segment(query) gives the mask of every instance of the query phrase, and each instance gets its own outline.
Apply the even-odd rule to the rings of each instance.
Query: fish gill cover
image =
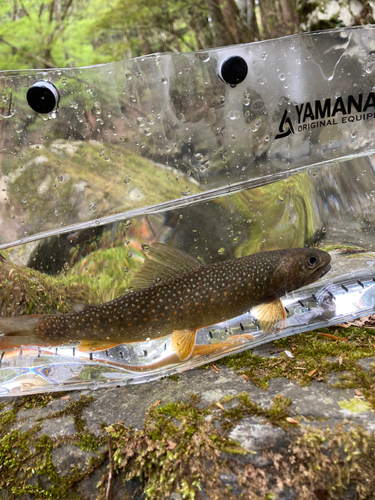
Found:
[[[187,368],[278,338],[372,313],[375,302],[374,213],[375,175],[372,161],[375,108],[375,27],[368,26],[307,34],[186,54],[160,54],[87,68],[11,71],[0,72],[1,195],[0,199],[1,299],[1,388],[2,394],[40,391],[144,381]],[[256,299],[249,298],[247,307],[228,307],[230,293],[207,297],[204,313],[194,311],[194,295],[183,297],[184,320],[177,329],[160,328],[159,335],[147,335],[157,329],[150,321],[168,321],[171,296],[181,290],[173,281],[186,273],[193,282],[212,265],[238,267],[246,255],[265,262],[263,252],[314,247],[331,251],[331,271],[326,265],[307,282],[288,287],[288,278]],[[42,324],[67,324],[58,339],[42,338]],[[257,265],[247,274],[253,276],[252,291],[258,286],[256,279],[266,288],[269,273]],[[142,292],[133,287],[136,282],[166,295],[136,302]],[[110,328],[133,329],[137,317],[136,331],[115,342]],[[140,315],[157,300],[166,311],[144,315],[144,328],[139,323]],[[101,339],[90,338],[89,325],[99,317]],[[141,311],[122,322],[133,307]],[[214,306],[228,313],[215,317]],[[125,312],[113,308],[124,303]]]

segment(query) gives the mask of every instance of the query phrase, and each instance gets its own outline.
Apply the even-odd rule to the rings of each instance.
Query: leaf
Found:
[[[170,440],[167,441],[168,445],[168,449],[171,450],[173,450],[177,445],[178,444]]]
[[[286,420],[288,422],[294,425],[300,425],[300,423],[298,421],[291,417],[287,417]]]

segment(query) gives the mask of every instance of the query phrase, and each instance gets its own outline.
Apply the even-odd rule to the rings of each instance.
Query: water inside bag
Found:
[[[281,297],[288,316],[284,327],[271,335],[262,332],[251,310],[242,316],[198,330],[194,355],[180,363],[160,363],[171,355],[171,337],[119,345],[108,350],[80,352],[79,341],[50,347],[26,344],[9,350],[0,348],[0,396],[144,382],[181,371],[276,339],[371,314],[375,306],[375,179],[373,126],[375,115],[375,30],[369,26],[302,35],[188,54],[162,54],[89,68],[0,72],[1,207],[0,220],[0,278],[1,316],[66,313],[79,304],[101,304],[126,294],[131,279],[140,268],[154,242],[163,242],[188,254],[205,265],[273,249],[315,247],[330,250],[333,268],[321,280]],[[61,98],[57,107],[45,115],[31,110],[25,94],[34,83],[51,81]],[[235,85],[227,85],[220,74],[223,62],[239,56],[247,63],[247,78]],[[225,341],[225,349],[214,348]]]

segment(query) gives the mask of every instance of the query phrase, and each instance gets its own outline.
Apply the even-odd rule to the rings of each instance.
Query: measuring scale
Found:
[[[207,264],[278,248],[317,247],[331,251],[332,269],[321,280],[281,298],[288,314],[285,326],[268,335],[262,332],[251,310],[244,315],[198,331],[193,355],[177,365],[167,361],[171,353],[171,337],[123,345],[103,351],[80,352],[78,341],[56,347],[26,346],[5,350],[0,348],[0,395],[12,395],[139,383],[186,370],[276,339],[372,314],[375,306],[375,171],[373,161],[373,120],[375,116],[375,32],[371,25],[320,32],[187,54],[160,54],[88,68],[12,71],[0,73],[0,133],[1,147],[0,252],[3,258],[0,270],[0,304],[2,316],[67,312],[76,302],[105,303],[125,293],[154,241],[166,243]]]

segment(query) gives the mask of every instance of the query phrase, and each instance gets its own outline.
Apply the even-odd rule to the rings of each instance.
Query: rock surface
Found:
[[[0,454],[2,477],[0,481],[1,498],[37,499],[42,498],[102,499],[187,498],[215,498],[286,499],[374,498],[370,493],[374,480],[375,422],[372,396],[375,388],[375,356],[360,359],[354,367],[364,377],[363,386],[369,389],[365,398],[361,388],[338,386],[349,373],[345,371],[329,373],[325,381],[314,380],[302,387],[299,382],[283,376],[270,378],[267,390],[259,387],[238,372],[220,363],[214,368],[189,370],[178,377],[167,378],[141,385],[46,395],[3,399],[0,416],[2,427]],[[283,357],[282,349],[275,354],[275,345],[269,344],[253,351],[258,358]],[[367,471],[368,477],[353,472],[356,463]],[[111,466],[115,469],[112,480],[109,473]],[[163,473],[167,482],[162,488]],[[338,487],[342,479],[344,487]]]

